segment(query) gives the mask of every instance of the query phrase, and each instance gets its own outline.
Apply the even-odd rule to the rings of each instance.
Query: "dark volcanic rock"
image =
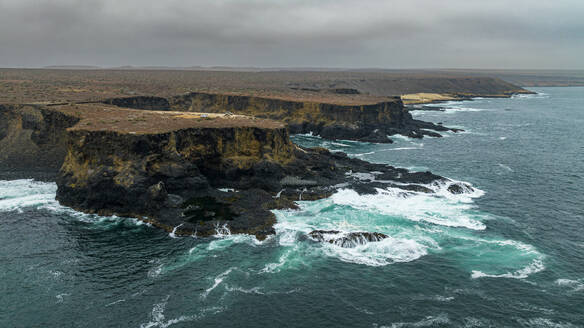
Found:
[[[373,180],[365,182],[353,176],[352,172],[376,172],[376,177],[400,183],[390,186],[410,190],[425,189],[420,185],[443,179],[428,172],[410,172],[406,170],[350,158],[345,153],[332,153],[322,148],[306,149],[291,144],[286,129],[224,128],[220,129],[188,129],[167,133],[139,135],[135,134],[120,134],[112,132],[75,130],[69,131],[70,138],[68,154],[57,179],[57,199],[63,204],[85,212],[112,215],[137,217],[179,235],[190,234],[205,236],[228,230],[233,233],[249,233],[261,239],[274,232],[275,217],[269,210],[279,208],[296,208],[294,201],[322,199],[329,196],[339,188],[352,185],[361,193],[377,193],[376,189],[388,186],[388,181]],[[364,234],[348,236],[352,243],[357,239],[379,237]],[[216,189],[224,187],[235,189],[227,192]]]
[[[460,194],[472,192],[475,190],[469,185],[464,183],[454,183],[450,185],[449,185],[447,189],[450,193],[455,194]]]
[[[66,154],[66,144],[67,136],[66,129],[73,126],[80,120],[76,117],[65,115],[59,112],[50,110],[45,107],[37,105],[0,105],[0,170],[3,174],[8,171],[33,171],[44,172],[41,176],[47,175],[53,177],[62,164]]]
[[[361,92],[359,90],[351,88],[337,88],[333,89],[330,89],[330,92],[337,94],[361,94]]]
[[[461,131],[414,119],[398,96],[380,103],[356,105],[343,105],[327,103],[319,103],[250,96],[196,92],[167,98],[141,96],[109,99],[105,103],[136,109],[185,111],[219,113],[231,112],[237,114],[250,115],[282,121],[288,124],[291,133],[313,133],[327,139],[341,139],[380,143],[392,143],[388,136],[396,134],[417,138],[425,136],[440,137],[441,135],[435,131]],[[329,89],[332,93],[350,94],[359,94],[358,90],[349,88]]]
[[[375,232],[356,232],[344,233],[339,231],[333,230],[314,230],[308,234],[310,238],[316,241],[321,242],[327,242],[341,247],[348,248],[352,248],[372,242],[380,241],[389,237],[383,233]]]
[[[170,104],[166,98],[149,96],[133,96],[135,97],[114,98],[103,101],[103,103],[117,106],[122,107],[135,109],[154,110],[160,110],[165,111],[170,110]]]

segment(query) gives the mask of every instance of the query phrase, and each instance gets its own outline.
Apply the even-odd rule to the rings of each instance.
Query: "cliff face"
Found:
[[[101,130],[86,130],[80,126],[69,129],[68,151],[57,180],[57,198],[61,204],[89,213],[136,217],[175,234],[205,236],[214,234],[223,227],[234,233],[249,233],[261,239],[274,232],[275,216],[268,210],[276,208],[295,208],[294,199],[312,200],[327,197],[341,186],[351,185],[363,193],[375,193],[377,187],[386,186],[392,181],[391,185],[402,189],[432,192],[422,185],[443,179],[430,173],[411,173],[405,170],[348,158],[344,153],[334,154],[324,149],[302,149],[292,144],[285,128],[248,127],[194,128],[152,134],[135,134]],[[371,181],[364,183],[350,175],[351,172],[367,172],[376,171],[380,176],[380,182]]]
[[[231,112],[239,114],[272,119],[287,123],[291,133],[313,133],[328,139],[348,139],[384,143],[391,142],[387,135],[401,134],[413,137],[421,137],[428,134],[439,138],[440,134],[427,130],[445,131],[450,129],[441,126],[415,120],[404,107],[400,97],[395,97],[388,101],[370,104],[350,105],[304,101],[237,95],[195,92],[168,98],[168,107],[174,111],[220,113]],[[167,110],[166,104],[157,107],[157,103],[164,103],[157,98],[152,99],[153,103],[149,103],[147,98],[132,97],[108,100],[107,103],[122,106],[129,106],[133,108]]]
[[[233,232],[243,232],[264,236],[272,232],[273,214],[259,205],[270,199],[267,190],[275,188],[261,178],[261,171],[270,166],[282,166],[292,161],[295,146],[290,142],[287,130],[283,128],[239,127],[218,128],[192,128],[163,133],[145,134],[120,133],[115,131],[90,131],[79,128],[70,129],[66,157],[57,179],[58,188],[57,199],[63,204],[85,212],[114,215],[137,217],[170,231],[176,226],[183,224],[182,230],[192,234],[196,230],[199,235],[208,235],[214,233],[216,223],[230,221]],[[228,196],[214,187],[257,189],[254,193]]]
[[[25,105],[0,105],[0,170],[44,170],[56,172],[63,162],[66,152],[66,129],[76,124],[80,120],[72,115],[68,115],[39,106]]]
[[[329,139],[355,139],[365,141],[390,142],[386,134],[394,134],[393,130],[403,129],[413,120],[404,109],[400,99],[396,97],[393,101],[364,105],[343,105],[323,103],[291,101],[287,100],[246,96],[200,93],[192,93],[175,97],[170,100],[171,106],[174,110],[205,112],[217,112],[222,113],[226,111],[248,115],[279,120],[287,123],[292,133],[313,133]]]
[[[117,98],[106,99],[103,103],[126,108],[138,109],[153,110],[170,110],[170,105],[167,99],[162,97],[146,96],[137,96],[133,97]]]

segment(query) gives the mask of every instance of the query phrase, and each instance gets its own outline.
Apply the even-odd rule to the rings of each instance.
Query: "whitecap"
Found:
[[[498,163],[497,165],[502,168],[510,172],[513,172],[513,170],[508,166],[501,163]]]
[[[160,264],[155,267],[152,268],[148,271],[147,276],[150,278],[156,278],[161,275],[163,267],[163,264]]]
[[[502,278],[525,279],[530,275],[539,272],[544,271],[545,267],[542,260],[540,258],[533,260],[530,264],[525,267],[514,272],[509,272],[502,274],[487,274],[481,271],[475,270],[472,271],[471,278],[474,279],[489,277],[490,278]]]
[[[556,279],[555,284],[561,287],[568,288],[569,288],[574,292],[584,291],[584,279],[570,280],[572,279]]]
[[[217,190],[224,192],[238,192],[240,191],[233,188],[217,188]]]
[[[398,147],[396,148],[387,149],[390,151],[405,150],[418,150],[422,148],[420,147]]]
[[[117,300],[113,302],[106,304],[105,307],[107,307],[120,303],[125,302],[125,299],[120,299],[118,300]]]
[[[226,276],[228,276],[235,268],[236,267],[232,267],[227,270],[221,273],[217,276],[214,278],[214,282],[212,286],[207,289],[201,294],[201,298],[205,299],[218,285],[222,283]]]
[[[296,251],[298,246],[295,246],[294,248],[286,250],[279,258],[278,262],[272,263],[268,263],[258,272],[261,273],[273,273],[280,272],[283,266],[284,266],[292,252]]]
[[[476,112],[487,111],[488,109],[481,108],[463,107],[446,107],[442,113],[450,114],[462,112]]]
[[[238,292],[246,294],[253,294],[264,295],[266,294],[260,290],[263,288],[259,287],[254,287],[249,289],[241,288],[243,287],[231,286],[226,284],[225,287],[226,290],[230,292]]]
[[[561,323],[559,322],[555,322],[550,319],[546,318],[532,318],[528,319],[518,319],[518,323],[520,323],[522,327],[532,328],[576,328],[580,326],[565,322]]]
[[[153,308],[151,312],[151,321],[141,324],[139,328],[152,328],[156,327],[161,328],[166,328],[178,323],[182,322],[186,322],[198,320],[204,317],[209,313],[214,314],[221,312],[225,309],[221,307],[215,307],[205,308],[200,311],[199,314],[191,315],[183,315],[173,319],[166,320],[164,313],[167,303],[171,295],[168,295],[162,302],[154,304]]]
[[[330,144],[335,146],[346,147],[351,147],[351,145],[348,145],[343,143],[335,142],[331,142]]]
[[[360,157],[362,156],[374,154],[376,152],[371,151],[373,152],[360,153],[354,154],[351,155],[353,156]]]
[[[70,296],[72,294],[66,293],[62,293],[57,295],[56,294],[57,302],[58,303],[63,303],[66,296]]]
[[[392,323],[391,326],[386,326],[384,325],[378,327],[382,328],[396,328],[419,327],[436,327],[440,325],[445,325],[450,323],[450,321],[447,314],[442,313],[436,316],[427,316],[419,321],[411,322],[400,322]]]

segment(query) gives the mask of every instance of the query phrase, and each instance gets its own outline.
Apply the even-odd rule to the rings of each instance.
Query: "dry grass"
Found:
[[[240,115],[232,115],[205,113],[134,110],[99,104],[87,104],[85,105],[74,105],[52,106],[48,108],[82,119],[70,130],[103,131],[112,131],[120,133],[141,134],[151,134],[167,132],[190,128],[221,128],[244,127],[254,127],[272,129],[278,129],[286,127],[283,123],[267,119],[261,119]]]
[[[443,101],[456,100],[457,97],[449,94],[427,93],[415,93],[413,94],[405,94],[401,96],[402,101],[406,104],[416,104],[429,103],[439,101]]]
[[[194,91],[275,98],[298,101],[328,103],[343,105],[359,105],[376,103],[387,100],[392,96],[417,93],[466,94],[481,96],[517,91],[522,89],[503,81],[487,77],[472,77],[459,73],[432,71],[357,72],[353,71],[319,72],[286,71],[256,72],[165,70],[72,70],[50,69],[0,69],[0,103],[67,102],[97,101],[115,97],[125,97],[139,95],[167,97]],[[361,94],[337,94],[335,89],[358,89]]]

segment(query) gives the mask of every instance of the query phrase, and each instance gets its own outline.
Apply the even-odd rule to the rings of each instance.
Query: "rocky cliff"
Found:
[[[275,216],[268,210],[278,208],[295,208],[294,200],[312,200],[327,197],[340,187],[351,186],[363,193],[376,193],[375,188],[390,185],[409,190],[433,192],[423,185],[444,179],[429,173],[411,173],[406,170],[350,159],[344,154],[333,154],[324,149],[303,149],[291,144],[286,128],[247,127],[243,128],[226,126],[219,128],[192,128],[159,133],[135,134],[74,128],[69,130],[68,152],[57,180],[58,188],[57,199],[63,204],[84,212],[113,215],[136,217],[178,235],[208,236],[225,230],[235,233],[254,234],[259,240],[274,233]],[[363,181],[351,173],[376,171],[379,181]]]
[[[269,233],[274,219],[270,212],[258,205],[269,199],[266,190],[275,189],[260,178],[263,166],[282,165],[291,161],[294,146],[288,138],[288,131],[282,126],[276,128],[255,126],[251,127],[227,126],[216,128],[196,127],[148,134],[134,134],[114,131],[74,128],[69,131],[68,151],[57,180],[58,188],[57,199],[63,204],[85,212],[114,215],[138,217],[170,231],[176,226],[183,225],[179,233],[193,233],[197,230],[199,235],[208,235],[215,232],[215,225],[234,221],[230,228],[235,232],[245,232],[263,236]],[[215,189],[220,187],[258,189],[252,193],[228,195]]]
[[[48,173],[55,172],[60,168],[66,153],[66,142],[67,136],[66,129],[76,124],[80,119],[73,114],[67,115],[44,106],[34,105],[0,105],[0,170],[4,173],[26,169],[28,171],[43,171]]]
[[[438,133],[430,130],[439,131],[457,130],[426,122],[415,120],[404,107],[400,97],[394,97],[383,102],[354,104],[329,103],[227,94],[194,92],[172,97],[165,102],[159,98],[137,97],[110,99],[104,103],[133,108],[197,112],[222,113],[229,112],[257,117],[273,119],[287,123],[291,133],[312,133],[328,139],[344,139],[385,143],[391,142],[389,135],[399,134],[419,138],[425,135],[440,137]]]
[[[350,187],[361,193],[375,193],[377,188],[391,186],[408,191],[433,192],[430,183],[451,183],[428,172],[411,173],[406,170],[349,158],[344,153],[331,153],[324,149],[303,149],[291,143],[286,125],[276,121],[243,115],[166,111],[150,111],[127,109],[101,104],[69,104],[52,106],[2,106],[0,131],[3,163],[24,168],[38,166],[54,170],[62,163],[57,179],[57,198],[61,204],[89,213],[135,217],[176,234],[206,236],[225,231],[253,234],[260,239],[274,233],[275,218],[270,209],[296,207],[295,200],[312,200],[327,197],[340,188]],[[372,178],[366,179],[359,173],[368,173]]]

